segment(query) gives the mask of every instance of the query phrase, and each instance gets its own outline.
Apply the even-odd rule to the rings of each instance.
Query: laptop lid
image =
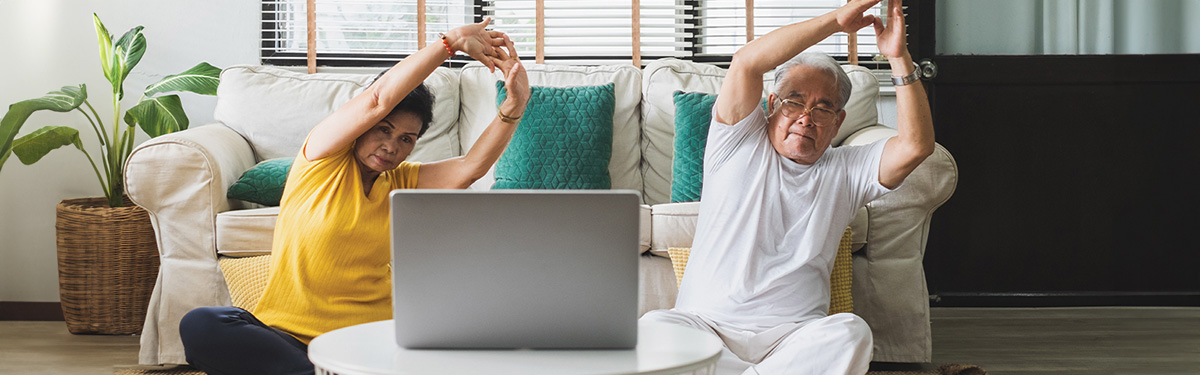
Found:
[[[601,348],[628,349],[637,345],[638,194],[631,191],[595,190],[500,190],[486,191],[410,189],[391,192],[391,230],[393,278],[393,304],[397,343],[404,348],[545,348],[568,349]]]

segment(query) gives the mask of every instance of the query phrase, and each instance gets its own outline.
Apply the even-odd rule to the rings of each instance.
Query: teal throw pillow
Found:
[[[608,167],[612,151],[613,112],[615,104],[614,85],[610,85],[560,88],[546,87],[531,87],[531,98],[509,145],[496,164],[494,189],[609,189],[611,185]],[[502,103],[507,95],[502,82],[497,82],[498,93],[497,104]]]
[[[294,158],[278,158],[264,161],[259,163],[242,174],[240,178],[229,187],[226,198],[234,199],[261,204],[267,206],[279,206],[289,171]]]
[[[672,171],[671,202],[680,202],[699,201],[701,197],[703,173],[703,160],[709,128],[712,120],[712,109],[716,99],[716,94],[696,93],[677,91],[673,95],[675,107],[675,124],[674,153]],[[767,107],[764,98],[762,105],[765,111]]]
[[[671,194],[671,202],[700,201],[702,182],[703,158],[708,132],[712,117],[711,112],[717,95],[700,93],[687,93],[678,91],[673,94],[675,106],[675,131]]]

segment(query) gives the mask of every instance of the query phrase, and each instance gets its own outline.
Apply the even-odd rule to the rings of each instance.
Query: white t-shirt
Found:
[[[828,316],[830,294],[830,275],[841,236],[859,207],[890,191],[879,183],[879,166],[885,139],[869,145],[831,148],[813,165],[801,165],[778,154],[768,139],[766,115],[761,107],[733,126],[718,123],[715,105],[704,157],[703,188],[696,232],[675,309],[698,314],[715,321],[746,329],[766,328]]]

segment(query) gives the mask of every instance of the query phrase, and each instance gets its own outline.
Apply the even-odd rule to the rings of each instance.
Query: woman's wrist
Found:
[[[459,28],[454,28],[441,35],[446,46],[447,46],[452,50],[456,52],[460,51],[464,51],[460,45],[462,40],[461,35]]]
[[[502,120],[511,119],[519,120],[523,115],[525,111],[525,105],[518,104],[511,98],[505,100],[498,109],[498,116],[500,116]]]
[[[458,50],[453,48],[448,35],[440,32],[438,41],[436,44],[436,46],[441,48],[445,52],[447,60],[448,59],[454,56]]]

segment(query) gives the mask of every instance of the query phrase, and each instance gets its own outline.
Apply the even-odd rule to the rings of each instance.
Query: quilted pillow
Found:
[[[675,130],[671,193],[671,202],[680,202],[699,201],[701,196],[703,171],[703,159],[709,127],[712,119],[712,108],[715,103],[716,95],[703,93],[689,93],[677,91],[673,94],[675,106]],[[762,105],[766,110],[766,102],[764,98]]]
[[[281,198],[293,158],[277,158],[263,161],[259,163],[246,172],[228,189],[227,198],[241,200],[261,204],[267,206],[278,206]]]
[[[608,85],[561,88],[545,87],[532,87],[530,101],[507,149],[496,164],[494,189],[609,189],[611,185],[608,167],[612,152],[613,113],[615,102],[613,83]],[[497,82],[498,93],[497,104],[502,103],[507,94],[502,82]]]
[[[700,93],[686,93],[678,91],[673,94],[676,109],[675,123],[674,153],[671,192],[671,202],[678,202],[699,201],[702,183],[703,158],[711,117],[712,107],[715,101],[716,95]]]
[[[218,265],[226,281],[233,306],[252,311],[260,300],[268,281],[270,260],[270,255],[264,255],[248,257],[238,257],[222,256],[218,257]]]

